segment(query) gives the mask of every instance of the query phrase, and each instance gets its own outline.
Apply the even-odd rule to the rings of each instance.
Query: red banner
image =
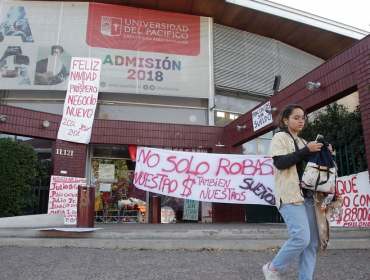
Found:
[[[200,54],[200,17],[196,16],[155,11],[120,6],[116,6],[113,10],[111,5],[97,4],[89,4],[88,26],[86,36],[86,43],[92,47],[138,51],[195,56]]]

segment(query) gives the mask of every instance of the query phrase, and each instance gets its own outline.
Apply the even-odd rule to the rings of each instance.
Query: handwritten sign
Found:
[[[111,184],[101,183],[100,184],[100,191],[105,192],[110,192],[111,190]]]
[[[191,199],[185,199],[184,208],[183,220],[198,220],[199,205],[199,201],[189,200]]]
[[[203,201],[229,203],[270,205],[275,205],[274,186],[274,173],[271,156],[264,156],[208,154],[162,150],[142,147],[138,147],[134,183],[137,188],[152,192],[175,197]]]
[[[84,178],[79,178],[59,176],[51,176],[48,207],[48,214],[53,214],[64,213],[64,225],[75,225],[77,221],[77,208],[78,186],[81,185],[86,185],[88,179]]]
[[[95,111],[98,98],[99,86],[101,64],[101,59],[72,57],[67,93],[64,105],[62,121],[59,129],[57,139],[80,143],[88,144],[90,140]]]
[[[257,109],[253,111],[252,110],[252,115],[253,127],[254,131],[256,131],[265,126],[273,122],[272,114],[271,113],[267,113],[266,110],[270,110],[271,108],[270,101],[269,101]]]
[[[99,179],[114,179],[115,171],[115,165],[113,164],[99,164]]]
[[[337,179],[337,193],[342,196],[343,200],[343,204],[342,208],[343,212],[342,218],[337,220],[331,219],[331,226],[354,227],[370,227],[370,196],[369,175],[368,171],[356,174],[347,176],[341,177]]]

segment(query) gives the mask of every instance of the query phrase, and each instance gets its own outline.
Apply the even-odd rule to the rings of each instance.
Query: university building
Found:
[[[188,152],[228,154],[267,155],[274,128],[272,123],[254,130],[253,111],[265,104],[278,111],[287,103],[300,103],[311,112],[357,91],[363,116],[365,140],[369,147],[368,88],[369,81],[370,39],[364,31],[267,1],[245,1],[245,7],[230,0],[172,1],[125,1],[103,0],[90,2],[28,1],[2,1],[0,7],[0,117],[0,137],[14,137],[32,145],[49,168],[50,175],[83,178],[96,189],[96,222],[150,222],[148,211],[153,193],[141,191],[133,186],[132,178],[135,167],[135,150],[138,146]],[[99,91],[95,101],[93,89],[79,85],[87,97],[75,100],[75,104],[86,105],[96,104],[89,143],[80,143],[59,139],[58,132],[61,124],[70,125],[70,133],[76,133],[72,123],[63,118],[69,81],[73,75],[71,58],[92,58],[101,60]],[[255,215],[256,208],[241,204],[200,202],[197,222],[244,222]],[[185,222],[183,215],[184,200],[163,195],[157,203],[173,211],[171,221]],[[47,213],[50,180],[33,187],[41,203],[33,213]],[[69,112],[75,119],[92,113],[87,110]],[[128,198],[135,199],[135,206],[117,203]],[[141,214],[121,215],[124,208]],[[307,89],[308,82],[321,84],[312,90]],[[108,213],[103,200],[110,204]],[[275,209],[266,211],[276,215]],[[109,193],[109,197],[103,197],[103,192]]]

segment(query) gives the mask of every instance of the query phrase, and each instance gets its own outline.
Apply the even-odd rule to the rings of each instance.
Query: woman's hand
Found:
[[[324,145],[321,143],[319,143],[315,141],[312,141],[308,143],[307,146],[310,152],[316,152],[321,150],[321,147]]]

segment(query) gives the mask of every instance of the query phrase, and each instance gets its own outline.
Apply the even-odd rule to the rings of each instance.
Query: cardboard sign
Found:
[[[65,219],[64,225],[75,225],[77,221],[77,208],[78,186],[81,185],[86,185],[88,179],[84,178],[79,178],[59,176],[51,176],[49,196],[48,209],[48,214],[55,214],[64,213]]]

